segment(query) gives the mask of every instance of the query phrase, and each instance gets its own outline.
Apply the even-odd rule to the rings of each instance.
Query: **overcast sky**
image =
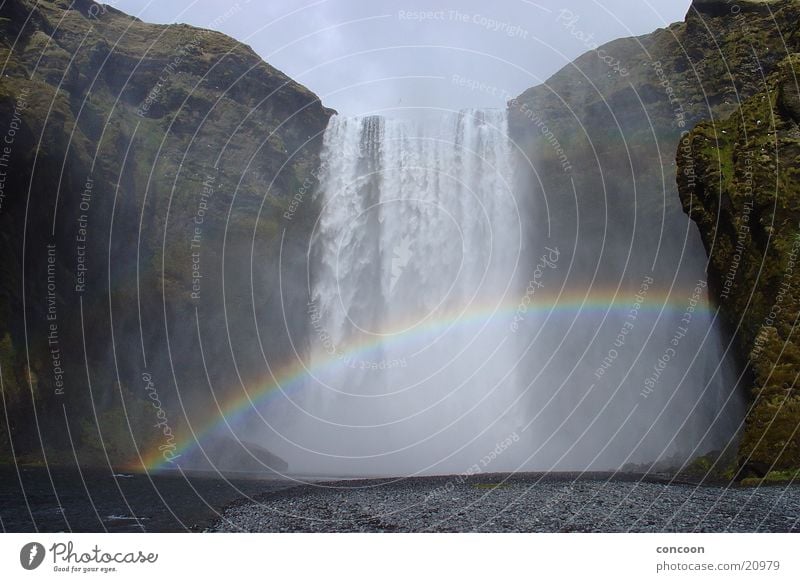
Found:
[[[149,22],[190,24],[221,31],[251,46],[263,59],[310,88],[321,97],[324,104],[350,116],[375,112],[400,113],[404,108],[433,107],[456,109],[471,107],[503,107],[508,99],[543,81],[587,49],[592,42],[599,44],[620,37],[644,34],[683,18],[692,0],[398,0],[235,0],[228,2],[213,0],[117,0],[107,3]]]

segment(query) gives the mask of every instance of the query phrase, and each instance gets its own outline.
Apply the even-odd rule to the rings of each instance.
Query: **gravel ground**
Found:
[[[800,485],[751,488],[716,486],[699,486],[631,475],[554,475],[518,474],[414,478],[398,480],[382,479],[332,482],[301,486],[234,503],[226,509],[212,531],[285,532],[709,532],[800,532]]]

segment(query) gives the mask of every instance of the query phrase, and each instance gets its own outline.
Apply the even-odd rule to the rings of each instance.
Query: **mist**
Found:
[[[298,475],[374,476],[526,471],[568,471],[675,468],[705,453],[722,454],[735,440],[745,408],[737,384],[737,368],[708,295],[702,261],[684,260],[685,246],[662,251],[675,272],[653,274],[642,262],[634,267],[607,259],[631,253],[612,236],[604,240],[579,234],[580,224],[563,219],[557,232],[548,227],[549,212],[570,216],[569,208],[556,198],[545,208],[522,168],[538,162],[521,156],[509,133],[506,110],[439,111],[434,122],[428,113],[399,118],[333,116],[325,134],[316,200],[319,214],[307,241],[307,288],[282,290],[306,298],[307,343],[293,354],[300,372],[258,413],[264,422],[247,426]],[[696,234],[684,243],[699,257],[702,249]],[[584,264],[605,265],[592,278]]]
[[[256,466],[293,475],[406,475],[498,471],[552,471],[675,468],[704,453],[722,454],[736,440],[744,409],[730,343],[709,294],[702,243],[672,198],[661,214],[628,198],[638,176],[618,177],[615,162],[595,168],[575,165],[578,138],[563,132],[555,136],[574,147],[542,152],[529,145],[536,106],[523,127],[515,100],[532,86],[547,87],[552,74],[608,40],[648,32],[683,17],[689,2],[664,7],[575,1],[565,4],[518,2],[493,6],[448,2],[434,8],[425,3],[316,2],[302,7],[280,3],[219,8],[204,2],[157,5],[121,1],[114,6],[152,21],[189,23],[221,30],[252,46],[263,59],[318,94],[323,104],[337,110],[324,132],[318,165],[292,186],[280,212],[281,236],[246,246],[249,231],[232,231],[245,255],[224,265],[229,283],[211,289],[221,309],[204,314],[196,327],[212,337],[224,329],[228,347],[209,369],[173,370],[177,384],[208,385],[181,398],[180,405],[189,425],[215,402],[220,418],[181,464],[186,468],[215,468],[240,447]],[[248,401],[234,419],[217,393],[239,393]],[[552,158],[581,178],[553,186]],[[199,341],[168,338],[176,354],[196,354]],[[277,211],[262,201],[256,220]],[[230,327],[228,308],[243,325]]]

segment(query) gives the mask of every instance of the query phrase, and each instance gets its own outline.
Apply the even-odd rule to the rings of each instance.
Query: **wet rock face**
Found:
[[[795,78],[789,77],[780,84],[779,93],[779,104],[782,114],[786,119],[794,122],[795,124],[800,123],[800,89]]]
[[[800,467],[800,391],[796,382],[800,361],[800,344],[795,330],[800,316],[800,195],[800,174],[796,168],[800,157],[800,136],[797,130],[798,96],[796,79],[800,58],[796,55],[786,59],[769,79],[763,91],[746,100],[732,117],[715,124],[703,122],[684,138],[678,157],[678,187],[685,210],[698,226],[710,258],[709,279],[752,377],[750,395],[753,403],[739,450],[739,464],[753,476]]]

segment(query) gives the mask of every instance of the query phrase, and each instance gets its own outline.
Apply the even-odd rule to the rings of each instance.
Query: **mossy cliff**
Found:
[[[800,370],[800,343],[797,332],[800,304],[800,130],[800,97],[797,74],[800,69],[800,54],[786,58],[771,75],[765,78],[760,91],[743,102],[727,119],[700,123],[682,142],[678,154],[678,181],[683,207],[698,226],[710,258],[710,280],[747,365],[752,405],[739,451],[740,461],[758,475],[800,468],[800,387],[796,384]]]
[[[542,231],[575,259],[570,281],[633,290],[647,273],[652,273],[656,285],[674,294],[708,273],[711,300],[721,304],[736,342],[740,381],[729,389],[744,392],[755,405],[748,413],[737,462],[751,472],[799,466],[797,425],[800,421],[800,410],[789,386],[793,384],[794,352],[786,350],[777,369],[770,360],[792,331],[790,318],[764,329],[762,323],[775,299],[794,234],[787,232],[781,240],[766,237],[772,214],[763,214],[769,224],[749,235],[761,237],[755,246],[747,238],[747,252],[759,259],[742,259],[733,290],[723,298],[720,276],[728,270],[742,208],[732,208],[727,197],[718,205],[720,185],[699,177],[691,219],[684,212],[689,193],[683,192],[682,206],[675,175],[689,171],[679,148],[682,139],[700,121],[711,120],[693,133],[691,158],[714,155],[715,165],[692,162],[702,172],[718,171],[729,180],[742,171],[744,140],[734,129],[744,100],[752,108],[780,98],[784,113],[798,107],[789,88],[765,95],[765,78],[787,68],[781,61],[800,49],[800,0],[747,1],[695,0],[683,21],[640,37],[617,40],[600,47],[591,44],[592,23],[567,10],[553,11],[553,25],[586,42],[589,51],[542,84],[528,90],[509,103],[510,128],[522,154],[532,162],[527,182],[533,185]],[[779,220],[787,220],[793,208],[787,189],[798,161],[789,142],[776,163],[774,142],[765,153],[751,147],[755,169],[767,180],[770,163],[781,173],[758,185],[762,196],[775,198],[775,185],[780,178]],[[758,366],[748,367],[756,336],[764,339]],[[773,122],[764,110],[758,130],[766,140]],[[788,112],[775,118],[791,134]],[[713,126],[718,130],[715,139],[703,140]],[[761,265],[771,275],[755,279]],[[763,219],[756,208],[750,223]],[[759,391],[766,383],[771,387],[768,394]],[[768,425],[779,408],[778,422]],[[704,245],[712,257],[708,265]],[[794,304],[787,292],[783,301]]]
[[[149,25],[107,6],[89,2],[7,0],[0,7],[0,134],[6,138],[2,161],[2,204],[0,208],[0,349],[5,413],[10,420],[10,433],[0,430],[0,451],[41,463],[43,445],[50,463],[62,456],[72,462],[72,443],[85,461],[120,462],[153,445],[169,447],[184,429],[186,415],[204,419],[203,411],[261,378],[265,358],[276,362],[290,353],[289,333],[301,344],[305,311],[303,295],[286,291],[300,285],[302,249],[313,209],[310,195],[323,131],[331,114],[313,93],[262,61],[250,48],[220,33],[181,25]],[[278,286],[279,251],[283,262],[283,304]],[[283,312],[297,328],[285,329]]]

